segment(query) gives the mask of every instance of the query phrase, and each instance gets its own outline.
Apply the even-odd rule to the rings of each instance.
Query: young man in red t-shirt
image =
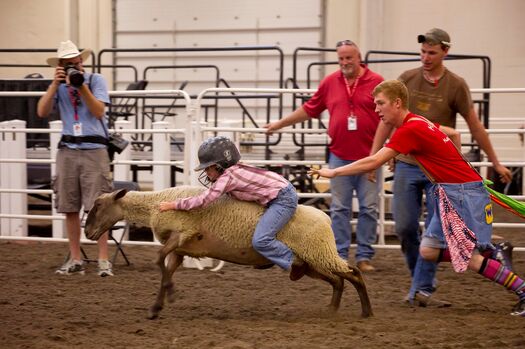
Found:
[[[525,282],[513,272],[498,261],[485,257],[480,253],[491,247],[492,223],[492,208],[488,194],[484,188],[482,178],[463,157],[447,134],[457,136],[457,132],[450,128],[444,128],[432,123],[427,118],[408,112],[408,91],[405,85],[397,80],[389,80],[378,85],[373,92],[376,109],[384,123],[396,129],[387,145],[375,154],[348,165],[333,169],[309,170],[310,175],[318,175],[330,178],[343,175],[351,175],[367,172],[377,168],[401,153],[412,155],[427,176],[433,183],[432,189],[435,211],[430,223],[423,236],[420,247],[420,253],[424,259],[438,262],[450,261],[457,272],[463,272],[468,268],[516,293],[520,300],[513,308],[511,315],[525,316]]]

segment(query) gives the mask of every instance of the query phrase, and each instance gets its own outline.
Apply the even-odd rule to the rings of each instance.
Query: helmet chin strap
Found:
[[[210,187],[211,183],[212,183],[216,180],[211,180],[208,176],[205,169],[200,174],[198,178],[198,181],[204,186],[208,188]],[[217,164],[215,166],[218,173],[221,174],[223,173],[225,169],[221,168],[223,167]]]
[[[205,171],[202,171],[199,176],[198,179],[199,182],[204,186],[208,188],[212,182],[210,180]]]

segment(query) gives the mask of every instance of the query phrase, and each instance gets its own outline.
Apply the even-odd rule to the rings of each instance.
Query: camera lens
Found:
[[[83,84],[84,80],[84,76],[83,75],[80,71],[76,69],[74,65],[67,65],[64,67],[66,75],[69,77],[70,84],[75,87],[79,87]]]

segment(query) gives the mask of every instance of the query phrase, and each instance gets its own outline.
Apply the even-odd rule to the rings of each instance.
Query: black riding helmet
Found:
[[[210,138],[204,141],[199,148],[198,152],[198,156],[200,164],[195,168],[195,171],[200,171],[214,165],[216,166],[218,172],[222,173],[226,169],[238,163],[241,157],[239,152],[236,146],[229,138],[221,136]],[[205,186],[208,187],[212,181],[207,175],[207,174],[204,170],[198,177],[199,182]]]
[[[222,171],[238,163],[241,157],[236,145],[228,138],[223,136],[218,136],[207,139],[203,142],[199,148],[198,152],[198,156],[200,164],[195,168],[195,171],[203,170],[209,166],[216,165],[219,171]]]

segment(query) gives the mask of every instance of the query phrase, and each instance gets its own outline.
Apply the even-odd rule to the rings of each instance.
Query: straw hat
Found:
[[[90,49],[86,49],[80,52],[75,44],[72,41],[68,40],[64,42],[61,42],[59,47],[57,50],[57,56],[48,58],[47,62],[50,66],[54,67],[58,66],[60,59],[67,59],[76,57],[80,55],[83,61],[87,59],[91,55],[92,51]]]

